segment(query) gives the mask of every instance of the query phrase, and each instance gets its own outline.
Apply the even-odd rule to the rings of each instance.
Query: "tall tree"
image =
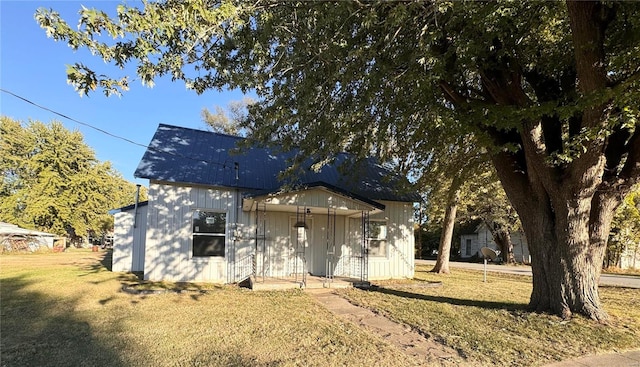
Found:
[[[493,168],[489,168],[478,174],[471,181],[467,190],[471,199],[468,202],[467,212],[469,217],[475,219],[479,219],[487,226],[491,233],[494,241],[500,250],[502,255],[503,261],[507,263],[515,263],[513,244],[511,240],[511,234],[522,229],[517,213],[510,204]]]
[[[441,230],[436,263],[431,271],[440,274],[446,274],[450,272],[449,266],[455,223],[461,196],[466,196],[466,189],[484,170],[488,170],[486,152],[479,148],[475,139],[472,135],[463,135],[452,141],[446,141],[446,135],[439,139],[439,144],[431,149],[426,156],[420,159],[415,159],[412,163],[412,174],[420,177],[416,184],[426,191],[429,220],[441,223]],[[469,199],[465,197],[465,202]]]
[[[429,137],[430,128],[440,124],[455,126],[459,136],[473,132],[487,149],[509,199],[519,215],[532,253],[533,286],[529,307],[535,310],[550,311],[566,317],[576,312],[600,321],[607,318],[598,294],[598,280],[613,213],[640,175],[640,138],[638,102],[640,98],[640,2],[530,2],[239,2],[203,0],[179,1],[144,2],[141,8],[120,5],[113,20],[99,10],[81,9],[79,29],[74,31],[53,11],[39,10],[35,17],[52,38],[68,42],[72,48],[86,47],[99,57],[118,66],[137,61],[139,78],[147,84],[163,74],[185,82],[197,92],[226,87],[256,90],[259,99],[247,120],[256,138],[299,146],[305,154],[323,159],[339,151],[349,151],[360,157],[374,153],[383,158],[399,156],[397,149],[424,151],[439,143]],[[129,86],[125,76],[112,79],[77,63],[68,73],[69,79],[83,94],[100,87],[108,94]]]
[[[0,120],[0,179],[2,179],[0,189],[0,220],[14,223],[25,227],[47,231],[68,236],[73,242],[90,234],[96,235],[101,234],[112,228],[113,218],[107,213],[111,209],[128,204],[133,200],[135,186],[125,180],[112,169],[109,162],[98,162],[93,151],[86,145],[80,132],[67,130],[60,122],[53,122],[49,125],[32,121],[23,126],[20,122],[3,116]]]
[[[246,120],[249,106],[256,102],[248,96],[239,101],[231,101],[226,108],[216,105],[214,113],[205,108],[201,112],[202,119],[205,123],[212,131],[227,134],[238,136],[247,136],[246,131],[242,129],[241,124],[242,121]]]

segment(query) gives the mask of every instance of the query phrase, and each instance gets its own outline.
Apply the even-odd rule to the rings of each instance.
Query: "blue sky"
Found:
[[[74,52],[64,43],[48,38],[35,21],[34,14],[38,7],[52,8],[60,13],[71,26],[76,26],[78,18],[77,12],[82,5],[93,7],[110,12],[116,9],[117,1],[13,1],[0,0],[0,84],[2,88],[50,109],[80,121],[145,145],[149,143],[159,123],[204,129],[200,114],[203,107],[213,111],[216,105],[225,106],[231,101],[243,99],[239,91],[218,92],[210,91],[202,95],[186,89],[183,82],[172,82],[167,79],[156,80],[156,85],[152,88],[144,87],[138,81],[130,84],[131,89],[120,97],[106,97],[100,92],[82,97],[66,82],[66,65],[81,62],[93,67],[100,67],[99,71],[109,71],[118,70],[105,66],[100,59],[93,57],[85,50]],[[62,122],[68,129],[82,131],[87,144],[95,150],[98,160],[109,161],[128,180],[146,185],[148,180],[134,179],[133,174],[138,163],[144,152],[144,148],[106,135],[29,104],[6,93],[0,91],[0,114],[20,121],[37,120],[47,123],[56,120]]]

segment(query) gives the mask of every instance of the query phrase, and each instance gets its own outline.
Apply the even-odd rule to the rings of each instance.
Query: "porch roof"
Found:
[[[385,205],[357,194],[348,191],[336,186],[323,182],[313,182],[296,188],[298,189],[288,191],[280,189],[276,190],[267,190],[249,193],[244,197],[251,198],[256,198],[265,196],[274,197],[292,192],[296,192],[310,190],[318,188],[326,190],[355,201],[359,201],[375,209],[385,210]]]
[[[298,190],[288,191],[257,193],[246,195],[243,201],[243,211],[249,211],[258,210],[285,212],[297,212],[300,208],[304,208],[308,209],[314,213],[326,213],[329,209],[333,211],[338,215],[360,215],[362,211],[366,211],[375,213],[385,210],[385,205],[371,200],[346,193],[329,185],[325,185],[321,183],[317,183]]]

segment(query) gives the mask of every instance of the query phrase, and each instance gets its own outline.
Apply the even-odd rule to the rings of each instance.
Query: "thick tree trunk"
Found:
[[[508,56],[512,50],[491,54],[487,60],[477,60],[483,95],[487,104],[505,106],[526,111],[529,107],[549,102],[576,107],[570,116],[563,116],[562,109],[538,116],[538,112],[517,115],[519,127],[509,130],[477,124],[504,150],[494,151],[491,158],[509,199],[520,217],[532,257],[533,287],[530,303],[532,309],[543,312],[552,312],[563,317],[578,313],[599,321],[604,321],[608,318],[599,301],[598,283],[613,213],[627,192],[640,178],[640,129],[627,127],[617,119],[628,119],[618,112],[615,100],[607,100],[614,82],[609,79],[615,76],[607,68],[610,64],[605,52],[607,28],[616,15],[616,4],[596,1],[567,1],[567,13],[572,37],[574,65],[564,70],[571,82],[533,70],[522,70],[519,61]],[[458,93],[445,83],[440,84],[452,105],[470,108],[463,94]],[[571,157],[566,161],[556,161],[559,153]],[[532,90],[537,98],[530,98]],[[598,132],[597,136],[588,132]]]
[[[534,277],[533,288],[530,304],[531,309],[538,311],[549,311],[568,319],[575,312],[599,321],[604,321],[608,318],[601,306],[598,291],[598,285],[606,244],[590,237],[588,226],[583,220],[584,213],[579,213],[577,207],[560,216],[549,211],[523,214],[521,218],[532,256],[532,269]],[[600,226],[608,227],[612,218],[613,213],[609,211],[609,215],[602,216]]]
[[[568,319],[575,312],[599,321],[607,321],[607,315],[601,306],[598,291],[598,283],[605,252],[607,238],[614,211],[620,200],[606,191],[596,191],[588,185],[584,186],[579,182],[566,179],[561,190],[547,191],[544,185],[533,185],[540,179],[535,170],[530,170],[526,177],[512,170],[510,165],[501,159],[504,155],[499,155],[494,158],[494,163],[508,195],[521,220],[532,258],[533,288],[529,305],[531,309],[540,312],[551,312]],[[532,184],[523,184],[522,178]]]
[[[450,273],[449,266],[449,262],[453,233],[457,210],[457,205],[459,197],[459,191],[457,186],[452,185],[448,199],[443,225],[442,233],[440,238],[437,261],[431,272],[442,274],[446,274]]]

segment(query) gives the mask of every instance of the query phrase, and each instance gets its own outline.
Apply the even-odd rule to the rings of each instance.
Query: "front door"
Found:
[[[290,263],[289,267],[291,270],[289,275],[299,275],[311,272],[313,268],[313,252],[311,247],[312,235],[312,221],[307,219],[303,226],[296,222],[296,218],[292,218],[290,221]]]

